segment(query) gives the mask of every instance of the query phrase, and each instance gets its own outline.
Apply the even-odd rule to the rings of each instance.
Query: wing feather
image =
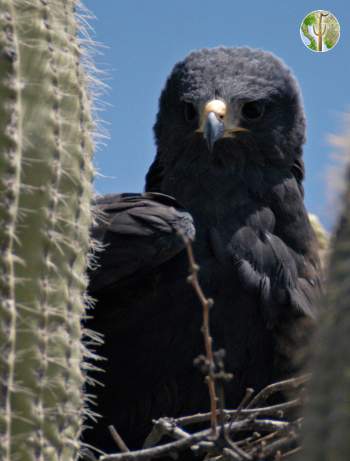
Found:
[[[183,241],[177,233],[180,232],[189,239],[193,239],[195,232],[191,215],[187,212],[171,197],[156,193],[146,193],[142,194],[115,194],[96,198],[97,219],[92,231],[92,237],[99,242],[102,249],[96,256],[97,262],[97,267],[89,272],[90,281],[89,290],[92,295],[108,287],[114,286],[123,280],[146,273],[179,253],[184,247]]]

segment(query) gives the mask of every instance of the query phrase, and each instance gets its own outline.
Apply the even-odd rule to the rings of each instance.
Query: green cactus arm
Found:
[[[77,37],[76,1],[72,0],[0,0],[0,246],[1,252],[0,281],[0,461],[73,460],[77,455],[84,411],[82,359],[83,355],[81,320],[84,310],[85,271],[89,241],[91,182],[93,171],[91,163],[92,149],[90,103],[86,88],[86,78],[81,65],[81,50]]]

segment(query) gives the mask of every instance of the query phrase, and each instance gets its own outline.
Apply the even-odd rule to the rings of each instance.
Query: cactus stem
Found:
[[[87,336],[81,327],[81,318],[84,314],[84,302],[89,302],[84,293],[87,282],[84,273],[89,245],[90,211],[92,168],[91,164],[92,144],[90,101],[86,86],[87,81],[82,64],[82,52],[77,35],[78,24],[75,8],[78,4],[77,0],[0,0],[0,215],[1,255],[0,278],[0,461],[22,460],[27,461],[65,461],[77,459],[82,422],[88,412],[84,412],[83,381],[88,368],[81,360],[90,355],[81,343],[82,335]]]
[[[330,14],[322,12],[319,12],[318,21],[318,29],[317,31],[314,24],[313,27],[313,31],[315,35],[316,35],[318,39],[317,44],[317,49],[318,51],[322,51],[323,41],[327,28],[326,24],[323,24],[323,18],[328,16]]]

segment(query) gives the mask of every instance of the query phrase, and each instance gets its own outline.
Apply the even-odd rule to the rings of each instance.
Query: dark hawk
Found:
[[[226,406],[236,407],[248,386],[257,391],[271,382],[292,375],[296,367],[293,357],[306,340],[315,317],[315,300],[320,286],[320,272],[315,235],[310,225],[303,198],[304,167],[302,153],[305,136],[305,119],[301,97],[296,81],[288,68],[271,53],[247,48],[221,48],[197,50],[174,67],[161,94],[157,119],[154,128],[157,152],[146,178],[146,193],[110,195],[96,199],[97,207],[103,214],[91,232],[105,247],[98,257],[99,268],[90,271],[89,293],[97,302],[86,327],[104,334],[105,344],[97,351],[108,360],[100,363],[106,370],[97,376],[105,387],[96,386],[90,392],[97,394],[97,406],[92,409],[103,416],[94,428],[85,432],[85,440],[108,453],[117,449],[106,427],[112,423],[130,448],[139,448],[150,430],[152,419],[164,416],[174,417],[209,410],[208,390],[202,375],[193,365],[194,359],[203,352],[202,324],[202,308],[191,286],[186,282],[188,262],[180,232],[192,239],[195,257],[200,266],[199,278],[204,292],[215,301],[210,320],[215,349],[226,349],[225,367],[235,377],[225,387]]]

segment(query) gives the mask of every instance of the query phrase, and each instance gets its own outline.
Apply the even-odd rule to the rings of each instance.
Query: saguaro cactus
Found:
[[[317,51],[322,51],[323,43],[324,38],[326,34],[327,25],[323,23],[323,18],[327,17],[330,13],[321,11],[317,13],[318,15],[318,25],[317,30],[314,24],[313,25],[313,31],[314,33],[317,37]]]
[[[313,363],[313,376],[310,387],[310,400],[306,409],[306,422],[304,430],[305,438],[305,449],[298,460],[303,461],[348,461],[350,457],[350,368],[349,347],[350,325],[350,167],[349,165],[346,179],[347,185],[343,199],[343,208],[331,246],[326,293],[323,304],[325,308],[320,320],[320,330],[315,343],[315,357]],[[350,134],[342,139],[338,137],[338,143],[349,156],[350,148]]]
[[[81,51],[77,37],[76,0],[0,0],[0,359],[0,461],[71,460],[77,457],[84,407],[82,391],[83,376],[80,316],[84,311],[85,269],[89,240],[91,181],[92,176],[91,155],[92,151],[90,103],[86,90],[86,79],[81,63]]]

